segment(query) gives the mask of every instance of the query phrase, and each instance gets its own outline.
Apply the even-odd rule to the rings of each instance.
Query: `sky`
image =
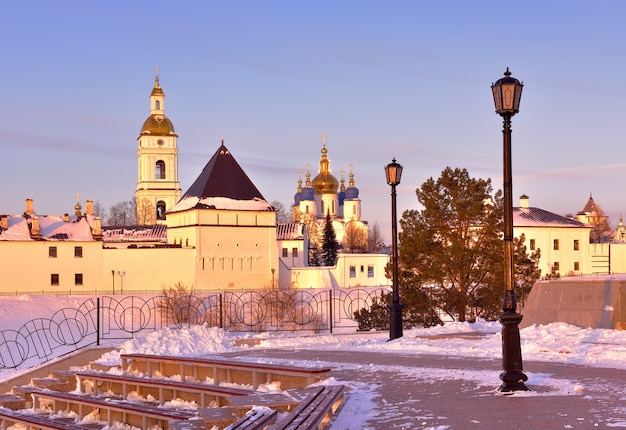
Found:
[[[308,335],[300,336],[293,333],[228,333],[221,329],[205,325],[136,332],[133,339],[112,344],[116,348],[95,361],[103,365],[116,366],[120,365],[120,353],[139,353],[156,355],[203,356],[246,351],[239,359],[308,367],[331,366],[334,372],[323,384],[346,384],[350,392],[331,428],[350,430],[378,428],[367,425],[370,420],[381,420],[393,410],[397,414],[406,413],[406,408],[381,400],[374,374],[392,372],[420,384],[437,384],[452,380],[459,384],[459,394],[464,396],[462,387],[469,383],[483,386],[482,396],[493,396],[499,383],[498,371],[487,369],[480,363],[484,360],[500,362],[502,355],[501,323],[480,320],[475,323],[450,322],[442,326],[405,330],[402,338],[388,342],[388,332]],[[516,392],[515,396],[543,397],[547,403],[554,399],[576,396],[586,399],[585,407],[598,406],[594,414],[595,426],[625,427],[622,380],[611,379],[611,369],[626,370],[626,330],[580,328],[560,321],[544,325],[534,325],[521,329],[522,351],[530,392]],[[4,330],[17,330],[30,319],[50,317],[62,307],[74,307],[86,300],[86,296],[24,296],[0,298],[0,326]],[[326,362],[322,357],[314,361],[301,359],[301,353],[308,350],[321,351],[377,352],[385,354],[385,364],[373,363]],[[435,356],[448,359],[466,358],[465,367],[457,368],[450,364],[402,366],[402,357]],[[269,350],[291,351],[287,359],[268,358],[263,354]],[[579,373],[573,370],[567,378],[559,370],[561,365],[581,366],[587,369]],[[259,339],[258,346],[236,346],[235,341],[241,339]],[[19,371],[0,369],[0,382],[16,375]],[[577,427],[593,424],[580,421],[585,412],[569,417]],[[337,379],[335,370],[352,372],[353,379]],[[423,425],[423,429],[434,430],[455,428],[449,425],[431,426]],[[275,383],[272,387],[261,387],[269,391],[281,391]],[[449,417],[437,416],[435,420],[445,424]],[[589,376],[589,369],[605,369],[605,373],[598,371]],[[424,413],[429,409],[425,401],[421,406]],[[560,406],[555,404],[554,414],[558,414]],[[365,373],[358,381],[354,374]],[[454,415],[454,410],[446,409],[448,414]],[[120,373],[116,368],[111,373]]]
[[[384,166],[394,158],[405,167],[398,191],[398,219],[406,209],[420,209],[414,191],[430,177],[437,178],[446,167],[465,167],[474,178],[492,178],[494,189],[502,189],[502,120],[494,111],[490,87],[508,68],[524,85],[520,111],[513,119],[513,196],[529,195],[530,205],[563,215],[581,211],[590,194],[615,223],[626,206],[621,180],[626,164],[621,158],[625,91],[626,58],[623,54],[625,3],[621,1],[528,1],[521,4],[486,1],[281,1],[119,1],[7,2],[1,17],[2,98],[0,102],[0,213],[22,214],[26,197],[34,199],[37,214],[72,213],[77,193],[106,207],[133,198],[137,180],[136,139],[148,113],[156,66],[166,96],[164,109],[179,135],[179,180],[184,193],[224,139],[228,148],[267,200],[292,206],[299,172],[309,163],[314,177],[319,165],[322,133],[326,133],[331,170],[336,177],[352,163],[362,202],[362,218],[379,227],[389,241],[391,220],[390,187],[385,183]]]

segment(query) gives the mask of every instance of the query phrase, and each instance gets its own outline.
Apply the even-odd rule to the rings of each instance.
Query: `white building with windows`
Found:
[[[593,265],[597,262],[591,258],[592,254],[589,242],[590,226],[579,221],[538,208],[529,206],[529,197],[523,194],[520,198],[520,206],[515,208],[513,214],[514,236],[519,237],[523,234],[525,238],[525,245],[529,252],[540,250],[540,258],[539,267],[543,276],[557,272],[561,276],[578,276],[582,274],[597,273],[597,268]]]

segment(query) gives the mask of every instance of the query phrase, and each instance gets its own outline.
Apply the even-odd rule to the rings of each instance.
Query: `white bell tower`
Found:
[[[173,207],[180,200],[181,191],[178,179],[178,158],[177,137],[172,122],[164,115],[164,93],[159,84],[158,68],[154,86],[150,95],[150,116],[145,120],[138,138],[138,180],[135,195],[137,207],[137,225],[151,225],[164,223],[166,211]]]

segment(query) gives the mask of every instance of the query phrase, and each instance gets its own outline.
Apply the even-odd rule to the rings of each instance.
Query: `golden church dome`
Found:
[[[327,157],[326,140],[326,135],[325,133],[321,135],[323,140],[322,155],[320,162],[319,174],[312,180],[312,186],[316,194],[336,194],[339,186],[339,182],[330,172],[330,162]]]
[[[329,172],[321,172],[314,178],[312,182],[312,186],[316,194],[336,194],[339,186],[337,179]]]
[[[170,135],[175,134],[174,127],[172,123],[165,115],[159,114],[151,114],[145,121],[142,127],[140,134],[166,135]]]

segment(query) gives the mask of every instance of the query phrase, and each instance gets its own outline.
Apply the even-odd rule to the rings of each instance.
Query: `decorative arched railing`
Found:
[[[137,296],[107,296],[87,298],[78,308],[61,308],[48,318],[36,318],[15,329],[0,330],[0,370],[34,366],[87,346],[99,344],[101,340],[120,340],[132,338],[136,333],[146,330],[154,330],[169,326],[184,327],[203,324],[220,327],[234,332],[283,331],[298,331],[307,330],[332,333],[336,329],[353,329],[358,325],[354,318],[354,311],[371,306],[372,300],[389,289],[380,288],[325,289],[270,291],[226,292],[208,294],[190,293],[178,293],[147,297]]]

